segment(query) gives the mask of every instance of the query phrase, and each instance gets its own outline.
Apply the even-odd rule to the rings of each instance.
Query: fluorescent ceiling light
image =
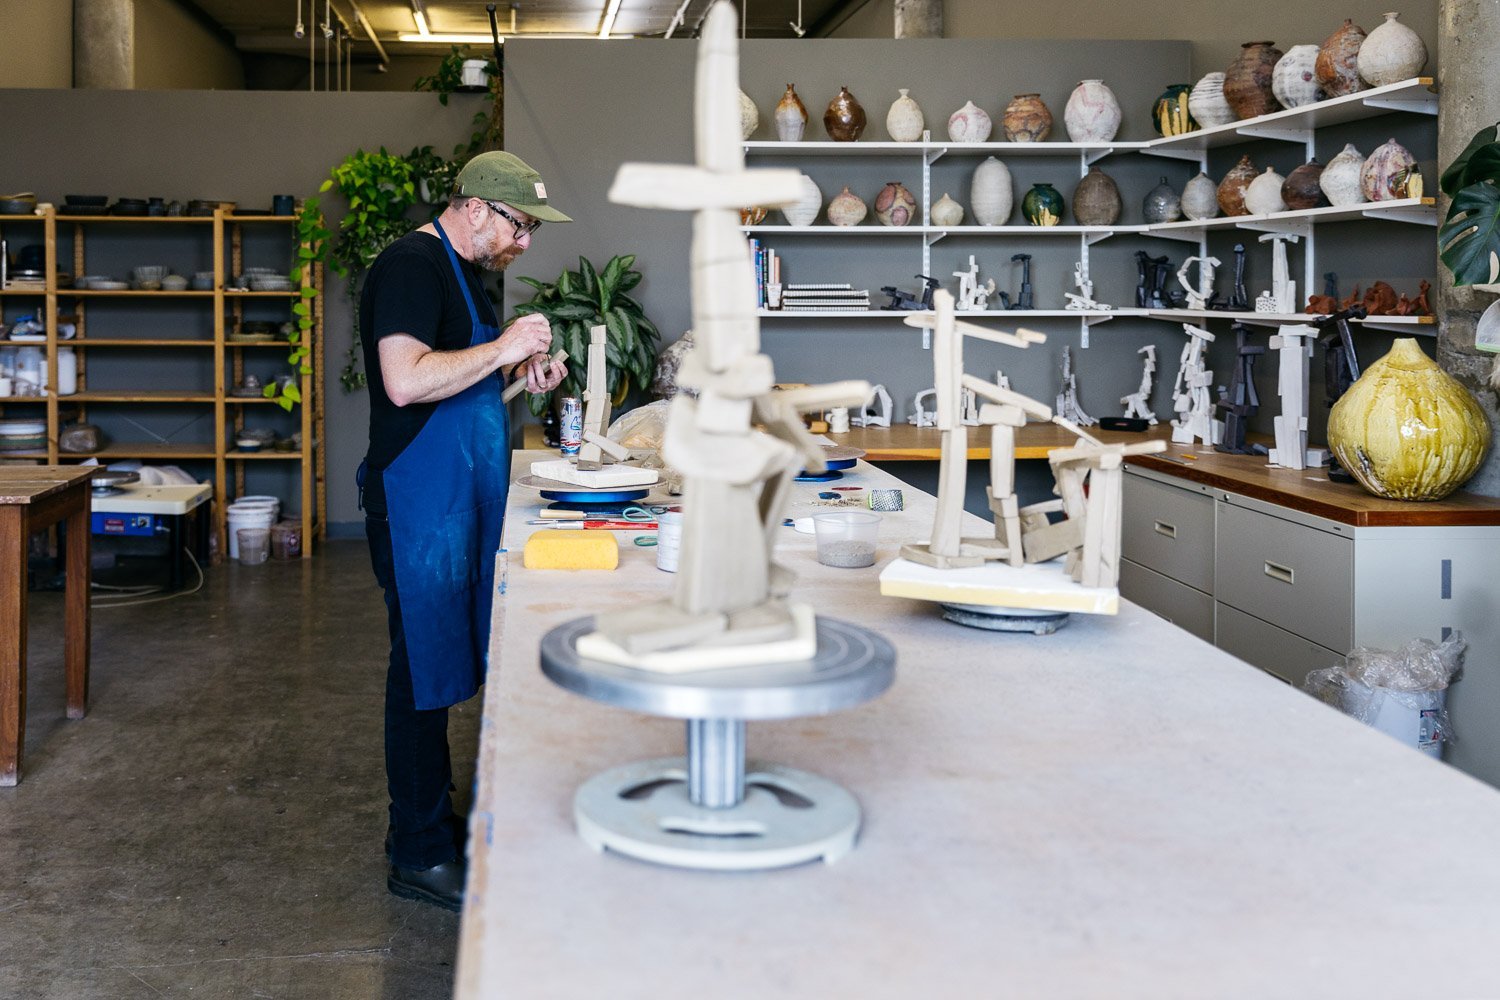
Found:
[[[610,38],[621,4],[622,0],[609,0],[598,37],[603,38]]]
[[[421,35],[429,35],[431,32],[424,13],[420,8],[414,6],[412,14],[418,31]]]
[[[463,44],[488,44],[493,40],[489,34],[467,33],[434,33],[430,34],[408,33],[399,33],[396,39],[401,42],[420,43]],[[538,32],[499,37],[500,42],[504,43],[507,37],[520,38],[570,39],[596,39],[602,36],[592,33]],[[633,35],[613,34],[610,39],[624,39],[637,37]]]

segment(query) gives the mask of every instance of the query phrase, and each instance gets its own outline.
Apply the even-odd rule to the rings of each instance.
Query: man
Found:
[[[472,697],[483,683],[495,562],[509,481],[508,420],[500,396],[504,383],[523,378],[531,393],[551,391],[567,373],[563,364],[549,361],[550,324],[538,314],[519,317],[502,332],[480,281],[484,270],[500,271],[524,252],[541,223],[572,221],[548,205],[545,187],[536,172],[510,153],[488,151],[464,165],[449,205],[437,220],[397,240],[380,255],[369,271],[360,304],[360,330],[371,394],[370,445],[360,476],[374,574],[386,597],[391,647],[385,696],[385,752],[390,805],[388,889],[395,895],[461,910],[465,870],[462,821],[453,814],[446,708]]]

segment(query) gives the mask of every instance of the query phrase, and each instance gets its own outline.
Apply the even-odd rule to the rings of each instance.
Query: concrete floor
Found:
[[[386,812],[381,739],[386,640],[383,608],[363,542],[332,542],[312,561],[213,568],[201,593],[163,603],[94,612],[90,712],[81,722],[64,719],[60,634],[61,594],[32,594],[27,728],[22,783],[0,791],[0,998],[76,1000],[181,997],[418,999],[450,996],[458,923],[456,915],[389,896],[384,885]],[[468,808],[480,704],[477,699],[451,712],[450,733],[461,808]]]

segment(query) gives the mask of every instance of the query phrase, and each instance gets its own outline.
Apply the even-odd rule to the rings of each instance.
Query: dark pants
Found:
[[[412,680],[395,577],[390,528],[386,517],[368,516],[365,523],[375,578],[384,591],[391,647],[385,693],[385,757],[393,838],[392,862],[403,868],[425,869],[457,858],[454,815],[450,794],[452,773],[447,735],[448,709],[419,710],[415,707]]]

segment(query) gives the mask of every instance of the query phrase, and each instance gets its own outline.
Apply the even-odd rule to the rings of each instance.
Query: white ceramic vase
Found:
[[[849,191],[848,186],[844,186],[840,194],[834,197],[829,203],[827,213],[829,222],[836,226],[856,226],[866,217],[868,206],[856,195]]]
[[[1392,138],[1375,150],[1365,161],[1361,168],[1360,185],[1363,198],[1368,201],[1392,200],[1406,197],[1405,182],[1417,164],[1411,152]]]
[[[1361,175],[1366,156],[1351,144],[1347,144],[1342,151],[1329,161],[1319,179],[1319,185],[1332,206],[1347,206],[1361,203],[1366,200],[1361,190]]]
[[[741,90],[739,94],[740,106],[740,119],[742,140],[749,140],[759,126],[759,115],[758,110],[752,99]]]
[[[801,193],[795,202],[782,207],[781,211],[789,225],[796,227],[804,227],[812,225],[816,219],[822,206],[822,192],[805,172],[801,177]]]
[[[1014,193],[1010,172],[1003,162],[992,156],[984,160],[976,169],[972,178],[969,202],[976,223],[987,226],[1004,225],[1010,217],[1014,204]]]
[[[1420,36],[1410,28],[1399,22],[1397,12],[1387,12],[1383,23],[1370,32],[1358,50],[1357,64],[1359,75],[1373,87],[1385,86],[1416,77],[1427,62],[1427,50]]]
[[[935,226],[950,227],[962,225],[964,209],[945,192],[941,198],[930,206],[929,217],[930,224]]]
[[[1113,92],[1101,80],[1085,80],[1078,85],[1070,96],[1065,109],[1064,120],[1069,139],[1074,142],[1096,143],[1111,141],[1117,135],[1121,122],[1121,108]]]
[[[1237,119],[1224,96],[1225,72],[1213,72],[1205,75],[1194,85],[1189,97],[1189,112],[1202,128],[1209,128],[1227,124]]]
[[[992,131],[993,124],[989,115],[970,100],[963,107],[951,115],[948,122],[948,134],[951,141],[969,143],[979,143],[987,141]]]
[[[1316,77],[1316,64],[1320,49],[1317,45],[1305,44],[1291,47],[1276,64],[1273,70],[1272,81],[1273,94],[1283,107],[1292,108],[1316,102],[1322,98],[1321,89]]]
[[[1279,174],[1271,167],[1267,167],[1265,171],[1250,182],[1245,191],[1244,198],[1245,207],[1250,215],[1266,215],[1284,211],[1288,208],[1280,193],[1286,177]]]
[[[1205,174],[1201,172],[1196,176],[1188,181],[1181,194],[1181,206],[1183,214],[1190,220],[1201,220],[1214,218],[1220,213],[1217,197],[1217,185]]]
[[[803,139],[808,116],[806,108],[797,94],[793,84],[788,84],[786,91],[773,112],[773,120],[778,140],[784,142],[797,142]]]
[[[899,89],[900,96],[893,103],[887,113],[886,122],[887,131],[892,141],[905,142],[913,142],[921,139],[925,125],[924,115],[916,101],[909,96],[909,89]]]

